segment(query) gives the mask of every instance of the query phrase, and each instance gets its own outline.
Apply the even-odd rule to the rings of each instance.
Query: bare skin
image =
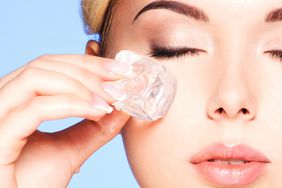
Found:
[[[204,11],[209,18],[209,22],[205,23],[168,10],[151,10],[143,14],[133,23],[133,19],[139,11],[154,0],[121,0],[115,10],[106,58],[112,59],[119,50],[126,49],[152,56],[152,45],[194,48],[195,50],[180,57],[166,58],[154,57],[164,64],[178,79],[178,89],[175,99],[167,116],[159,121],[148,123],[115,111],[110,114],[90,108],[91,91],[96,91],[109,104],[115,100],[106,95],[96,84],[90,86],[80,73],[70,76],[81,81],[84,86],[73,88],[77,83],[53,80],[57,77],[49,73],[41,83],[60,83],[56,90],[50,89],[45,85],[43,90],[38,90],[38,85],[31,83],[32,78],[42,79],[36,68],[29,71],[19,70],[1,79],[0,84],[0,101],[12,101],[8,104],[0,107],[1,116],[0,125],[0,166],[0,186],[39,187],[66,187],[72,175],[89,156],[118,133],[121,129],[129,161],[134,174],[140,186],[145,188],[198,187],[196,188],[223,187],[206,181],[196,173],[189,159],[202,148],[214,142],[222,142],[228,144],[240,143],[248,145],[264,153],[271,161],[265,174],[256,181],[243,187],[273,187],[278,188],[282,187],[280,175],[282,167],[282,136],[281,93],[282,73],[281,54],[282,28],[280,20],[270,23],[264,21],[269,12],[282,7],[281,0],[176,0],[194,6]],[[73,115],[85,117],[93,121],[86,120],[64,131],[54,134],[45,134],[35,130],[42,120],[65,118]],[[90,67],[83,56],[66,56],[46,56],[33,61],[33,67],[44,62],[44,69],[57,69],[57,66],[47,67],[54,62],[77,63],[100,78],[106,75],[109,80],[119,79],[100,71],[96,71],[96,67]],[[41,98],[32,94],[28,103],[18,94],[19,88],[23,88],[21,93],[34,93],[46,96]],[[98,55],[98,47],[91,41],[87,47],[87,55]],[[91,57],[91,66],[103,63],[105,58]],[[107,129],[102,135],[100,129],[107,128],[110,123],[114,128],[114,133],[109,134]],[[66,65],[64,69],[58,69],[60,75],[73,68]],[[67,100],[69,93],[79,98]],[[5,85],[9,79],[11,91]],[[71,110],[65,111],[66,107],[72,106]],[[90,83],[101,83],[95,79]],[[21,73],[26,76],[15,77]],[[119,119],[115,124],[113,119]],[[52,104],[52,110],[48,108]]]
[[[161,120],[149,124],[132,117],[123,129],[122,134],[126,148],[127,156],[134,174],[140,186],[146,188],[195,187],[199,188],[218,187],[200,176],[195,170],[189,159],[203,148],[213,143],[218,142],[228,144],[245,144],[263,153],[269,158],[271,162],[262,176],[253,183],[243,186],[261,188],[270,187],[281,188],[282,184],[280,174],[282,167],[282,136],[282,115],[281,110],[282,102],[281,98],[282,68],[281,50],[282,40],[282,27],[281,20],[266,23],[266,18],[271,19],[270,12],[282,7],[282,2],[278,0],[178,0],[176,1],[196,7],[204,12],[208,18],[208,22],[200,21],[167,9],[156,9],[145,12],[133,23],[133,19],[141,9],[154,0],[125,0],[119,2],[112,24],[112,35],[107,57],[113,57],[120,49],[126,49],[149,55],[153,52],[152,45],[157,45],[163,47],[194,48],[198,49],[179,57],[164,58],[154,57],[165,65],[178,79],[178,90],[174,101],[168,114]]]
[[[1,116],[0,125],[0,138],[1,142],[0,146],[1,150],[0,155],[0,176],[1,178],[0,187],[66,187],[72,176],[80,167],[91,154],[118,134],[121,129],[129,117],[126,113],[115,110],[108,113],[104,110],[95,107],[101,99],[108,105],[117,100],[111,96],[102,89],[101,85],[103,81],[112,81],[124,77],[119,74],[113,74],[104,69],[103,65],[109,63],[113,63],[113,60],[91,56],[77,55],[45,55],[32,61],[1,79],[0,86],[0,97],[1,103],[0,112]],[[81,117],[86,119],[69,128],[62,131],[50,134],[41,132],[35,129],[44,121],[66,118],[68,117]]]

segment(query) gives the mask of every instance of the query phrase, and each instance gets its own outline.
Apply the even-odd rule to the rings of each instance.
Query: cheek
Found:
[[[139,183],[145,187],[166,187],[166,185],[161,185],[164,179],[170,180],[165,184],[177,185],[176,181],[183,182],[187,182],[187,170],[192,178],[191,174],[192,170],[188,160],[193,153],[197,150],[196,144],[190,144],[196,141],[203,131],[202,126],[199,125],[200,120],[204,115],[204,105],[206,100],[203,97],[199,92],[200,88],[198,84],[194,81],[190,83],[187,82],[188,78],[184,79],[183,80],[184,75],[179,75],[183,78],[179,82],[180,87],[178,89],[173,103],[167,115],[162,119],[152,122],[145,122],[132,117],[122,131],[122,134],[129,162],[135,176]],[[147,181],[154,182],[154,186],[148,186]],[[201,142],[207,142],[202,137]],[[192,179],[188,181],[192,183]]]
[[[167,68],[178,78],[178,86],[175,98],[166,116],[163,118],[153,122],[148,122],[132,118],[127,122],[127,124],[123,130],[123,136],[129,152],[134,151],[134,155],[159,155],[160,150],[170,151],[176,148],[175,145],[179,146],[183,140],[191,140],[197,131],[197,126],[199,123],[200,119],[204,117],[206,100],[203,94],[203,83],[199,83],[204,79],[200,79],[199,74],[189,70],[184,73],[175,65]]]
[[[211,73],[212,66],[210,66],[205,63],[201,63],[199,59],[194,58],[190,59],[182,58],[184,59],[177,59],[173,60],[161,61],[170,73],[177,77],[178,85],[175,98],[167,115],[163,119],[153,122],[145,122],[132,117],[128,122],[127,125],[123,130],[123,136],[129,157],[134,156],[132,160],[133,160],[137,157],[145,161],[146,158],[151,159],[152,157],[159,161],[161,151],[170,153],[170,156],[179,154],[179,152],[172,152],[172,150],[177,149],[182,150],[183,153],[189,152],[189,147],[187,147],[193,140],[197,134],[198,131],[197,126],[201,120],[205,117],[207,100],[208,100],[207,90],[211,89],[209,81],[214,77]],[[179,149],[181,145],[187,149]],[[183,154],[184,158],[188,157]]]
[[[124,142],[130,165],[137,180],[142,187],[176,187],[177,182],[184,182],[182,187],[201,187],[196,184],[200,182],[189,163],[189,158],[208,143],[210,143],[220,140],[224,134],[224,126],[214,126],[214,122],[207,120],[207,106],[209,98],[216,88],[223,67],[206,64],[198,62],[185,62],[184,60],[176,62],[163,62],[169,71],[177,77],[178,82],[178,86],[175,98],[171,107],[167,115],[163,119],[153,122],[146,122],[133,118],[128,121],[122,132]],[[271,173],[281,171],[281,161],[282,151],[280,147],[282,140],[281,136],[282,132],[281,99],[281,70],[276,68],[272,70],[262,69],[273,74],[258,81],[253,81],[254,92],[259,100],[259,105],[257,115],[257,119],[254,126],[248,126],[244,127],[243,136],[245,141],[251,145],[258,146],[272,159],[274,164],[271,168]],[[254,77],[251,71],[249,76]],[[261,75],[268,75],[266,73]]]
[[[160,181],[173,178],[174,181],[180,181],[179,176],[185,172],[188,165],[186,159],[187,156],[184,151],[179,149],[184,147],[183,143],[179,142],[178,133],[173,130],[178,122],[176,121],[173,122],[168,120],[168,119],[151,123],[142,122],[136,119],[132,118],[127,124],[122,133],[123,138],[130,166],[137,180],[141,187],[166,187]],[[169,185],[176,185],[172,182],[165,182]]]

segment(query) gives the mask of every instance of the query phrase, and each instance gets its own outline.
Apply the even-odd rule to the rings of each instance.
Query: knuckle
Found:
[[[86,83],[88,82],[89,84],[90,82],[94,84],[95,83],[99,83],[103,81],[101,77],[100,77],[94,73],[91,72],[87,70],[79,70],[78,74],[79,74],[82,80]]]
[[[77,75],[78,75],[82,78],[85,79],[89,79],[90,76],[93,76],[88,73],[90,72],[86,70],[86,69],[78,67],[79,68],[76,68],[74,69]]]
[[[41,97],[37,97],[32,100],[28,101],[26,104],[26,109],[31,112],[29,113],[32,114],[32,117],[34,121],[41,121],[41,117],[40,116],[42,109],[42,101],[43,101]]]
[[[65,79],[67,79],[66,82],[66,83],[70,83],[67,85],[65,85],[69,88],[67,89],[78,92],[85,91],[85,89],[81,82],[77,80],[73,79],[73,80],[67,78]]]
[[[36,111],[37,112],[42,110],[42,105],[46,99],[46,96],[37,96],[39,97],[35,97],[34,99],[27,102],[27,106],[32,109]]]
[[[25,68],[20,75],[23,79],[26,79],[31,80],[29,79],[34,78],[37,73],[39,69],[40,68],[32,67],[34,66],[29,66]]]
[[[83,99],[88,100],[92,100],[92,92],[85,86],[80,82],[75,80],[74,83],[69,85],[70,88],[68,89],[70,90],[77,95],[81,97],[83,97]]]

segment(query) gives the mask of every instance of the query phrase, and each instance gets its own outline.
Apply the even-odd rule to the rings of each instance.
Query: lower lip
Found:
[[[205,162],[200,163],[198,164],[194,164],[194,165],[199,173],[206,179],[210,182],[215,184],[222,185],[229,185],[240,186],[250,184],[257,180],[257,179],[263,175],[266,169],[267,163],[253,162],[251,162],[243,164],[231,165],[222,163],[205,161]]]

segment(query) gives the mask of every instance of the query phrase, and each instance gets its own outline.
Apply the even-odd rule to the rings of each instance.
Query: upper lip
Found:
[[[191,164],[197,164],[208,161],[217,160],[222,160],[226,161],[231,160],[241,160],[247,162],[255,162],[266,163],[270,163],[270,160],[264,155],[260,152],[254,149],[253,149],[249,146],[241,144],[233,147],[228,147],[225,145],[221,143],[217,143],[210,145],[205,148],[201,150],[190,159]]]

